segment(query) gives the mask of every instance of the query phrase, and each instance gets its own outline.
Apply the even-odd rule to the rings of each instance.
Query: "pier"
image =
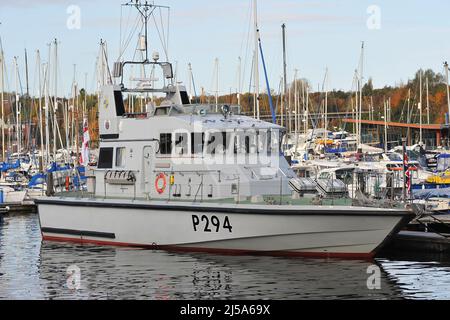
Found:
[[[388,149],[401,144],[401,137],[407,137],[407,144],[412,145],[418,143],[420,140],[420,132],[422,129],[422,141],[427,147],[432,148],[443,146],[449,146],[449,125],[433,124],[418,124],[369,120],[343,119],[342,122],[350,124],[361,124],[362,128],[362,141],[367,144],[383,146],[387,143]],[[388,130],[386,138],[385,136],[385,126]]]

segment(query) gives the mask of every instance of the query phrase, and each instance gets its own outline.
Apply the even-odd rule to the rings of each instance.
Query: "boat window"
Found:
[[[227,151],[229,147],[228,144],[230,140],[231,142],[231,134],[226,132],[222,132],[222,139],[224,151],[225,152]]]
[[[353,177],[353,170],[344,170],[340,171],[336,171],[336,179],[338,179],[342,181],[347,184],[348,184],[352,181]]]
[[[245,136],[245,153],[248,153],[246,154],[250,153],[250,138],[249,136]]]
[[[125,113],[125,110],[123,98],[121,91],[114,91],[115,103],[116,109],[116,113],[118,117],[122,117]]]
[[[160,136],[160,154],[167,155],[172,153],[172,134],[170,133],[161,133]]]
[[[236,132],[234,142],[234,153],[237,154],[244,154],[257,153],[257,136],[255,131],[249,131],[247,132]]]
[[[171,107],[160,107],[156,108],[155,112],[155,116],[164,116],[168,115],[170,108]]]
[[[392,154],[388,154],[388,157],[390,161],[402,161],[402,157],[397,153],[390,153]]]
[[[203,153],[205,134],[203,133],[193,133],[195,132],[191,133],[191,150],[192,154],[201,154]]]
[[[207,144],[206,149],[207,154],[216,154],[216,153],[220,154],[224,154],[226,149],[226,133],[224,132],[210,132]]]
[[[123,168],[121,167],[125,167],[126,152],[126,148],[124,147],[119,147],[117,148],[116,149],[116,159],[115,161],[116,167]]]
[[[270,145],[270,135],[268,131],[266,130],[259,130],[257,134],[257,153],[267,154],[269,153]]]
[[[236,133],[234,137],[234,153],[237,154],[241,154],[245,153],[245,137],[241,136],[243,135],[239,133]]]
[[[190,100],[188,95],[186,91],[180,91],[181,100],[183,105],[188,105],[190,104]]]
[[[272,151],[272,131],[268,131],[267,133],[266,131],[267,137],[266,139],[267,143],[267,155],[271,155]],[[283,137],[282,136],[280,141],[282,141]],[[281,148],[281,145],[280,146]]]
[[[183,155],[188,153],[188,134],[186,133],[176,133],[175,136],[175,154],[178,155]]]
[[[100,148],[99,155],[98,168],[101,169],[112,169],[113,161],[113,156],[114,148]]]
[[[331,178],[329,173],[325,173],[327,172],[320,174],[319,179],[323,179],[326,180]]]

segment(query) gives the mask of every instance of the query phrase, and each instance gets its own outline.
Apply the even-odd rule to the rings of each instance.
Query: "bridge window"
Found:
[[[216,154],[216,153],[220,154],[224,154],[226,150],[227,133],[223,132],[214,132],[209,135],[207,146],[207,151],[205,151],[209,154]]]
[[[100,148],[99,156],[98,167],[100,169],[112,169],[113,162],[113,158],[114,148]]]
[[[186,133],[176,133],[175,136],[175,154],[178,155],[183,155],[188,153],[188,134]]]
[[[124,147],[118,147],[120,148],[116,148],[116,159],[115,161],[116,167],[122,168],[125,167],[126,152],[126,148]]]
[[[125,110],[123,98],[121,91],[114,91],[115,104],[116,108],[116,113],[119,118],[125,114]]]
[[[172,134],[170,133],[161,133],[160,136],[160,154],[167,155],[173,154],[172,153]]]
[[[203,154],[204,144],[205,134],[203,133],[191,133],[191,150],[192,154]]]

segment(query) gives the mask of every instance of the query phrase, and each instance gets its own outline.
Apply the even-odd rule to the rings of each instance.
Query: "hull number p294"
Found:
[[[209,217],[205,215],[200,216],[196,215],[192,215],[193,228],[195,232],[199,231],[208,232],[214,232],[218,233],[221,229],[228,230],[232,234],[232,226],[228,216],[225,216],[222,221],[219,217],[213,215],[213,216]]]

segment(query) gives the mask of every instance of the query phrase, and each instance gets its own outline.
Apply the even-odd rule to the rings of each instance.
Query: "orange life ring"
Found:
[[[160,194],[163,194],[167,185],[167,183],[165,175],[162,173],[160,173],[156,178],[155,183],[155,187],[156,191]],[[161,179],[162,181],[162,185],[160,185]]]

